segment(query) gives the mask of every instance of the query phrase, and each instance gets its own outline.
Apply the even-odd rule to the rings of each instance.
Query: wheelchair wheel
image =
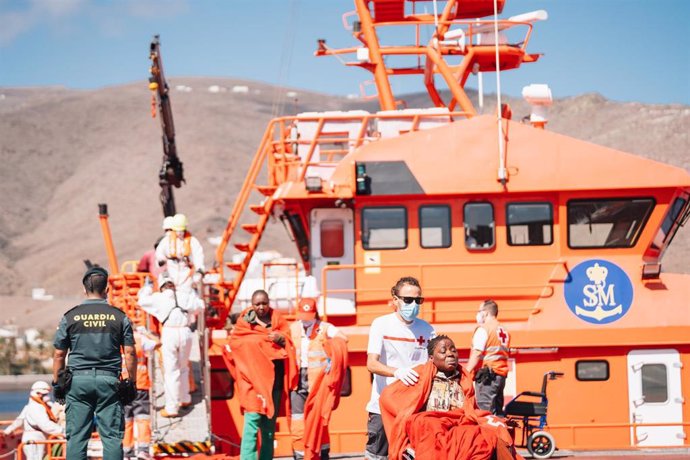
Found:
[[[530,434],[527,440],[527,449],[533,458],[542,459],[546,459],[551,457],[555,450],[555,441],[552,435],[545,431],[539,430]]]

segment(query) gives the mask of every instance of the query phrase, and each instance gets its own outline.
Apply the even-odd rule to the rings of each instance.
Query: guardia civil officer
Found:
[[[87,269],[82,281],[86,298],[84,302],[68,311],[61,319],[54,341],[53,388],[56,400],[66,400],[66,436],[67,440],[66,457],[71,460],[87,459],[87,445],[91,435],[95,414],[99,433],[103,446],[103,460],[121,460],[123,456],[122,442],[124,431],[123,404],[131,402],[136,394],[135,378],[136,372],[136,354],[132,326],[124,312],[108,304],[106,300],[108,289],[108,272],[100,266]],[[132,379],[119,379],[122,366],[121,349],[123,347],[127,373]],[[70,360],[66,370],[65,363],[67,356]]]

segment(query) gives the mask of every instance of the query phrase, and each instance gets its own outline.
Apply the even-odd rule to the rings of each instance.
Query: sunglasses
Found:
[[[403,296],[397,298],[401,299],[406,304],[410,304],[413,302],[415,302],[420,305],[424,303],[425,298],[420,296],[421,297],[413,297]]]

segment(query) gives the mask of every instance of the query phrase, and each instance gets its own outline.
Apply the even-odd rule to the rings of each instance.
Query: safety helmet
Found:
[[[47,382],[43,381],[37,381],[32,384],[31,389],[31,394],[34,395],[45,395],[50,393],[51,391],[51,387]]]
[[[184,214],[178,213],[173,217],[172,226],[172,230],[177,231],[183,231],[187,229],[188,224],[188,220],[186,216]]]
[[[168,231],[166,230],[171,230],[173,227],[173,223],[174,217],[172,216],[166,216],[163,221],[162,225],[162,229]]]

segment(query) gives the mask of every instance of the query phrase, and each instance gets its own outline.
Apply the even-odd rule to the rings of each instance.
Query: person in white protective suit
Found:
[[[57,423],[57,417],[53,414],[50,403],[51,386],[47,382],[41,381],[36,381],[32,386],[30,392],[30,398],[28,403],[23,409],[17,419],[4,430],[5,435],[11,434],[21,426],[23,426],[22,442],[25,444],[23,448],[24,458],[28,460],[43,460],[46,449],[46,444],[26,444],[30,441],[42,441],[46,440],[48,435],[64,436],[64,428]]]
[[[194,334],[189,327],[197,314],[204,310],[204,303],[194,290],[177,290],[171,277],[166,273],[162,273],[157,281],[161,292],[152,292],[152,287],[148,284],[140,290],[138,303],[143,310],[154,316],[161,322],[162,328],[161,338],[163,361],[165,397],[165,407],[160,414],[165,417],[177,417],[180,408],[191,405],[189,378],[189,360]]]
[[[156,249],[156,259],[159,265],[166,265],[167,270],[179,292],[185,290],[192,289],[194,283],[198,283],[201,279],[205,270],[203,248],[197,239],[187,230],[188,220],[186,216],[179,213],[172,217],[171,228],[160,242]]]

